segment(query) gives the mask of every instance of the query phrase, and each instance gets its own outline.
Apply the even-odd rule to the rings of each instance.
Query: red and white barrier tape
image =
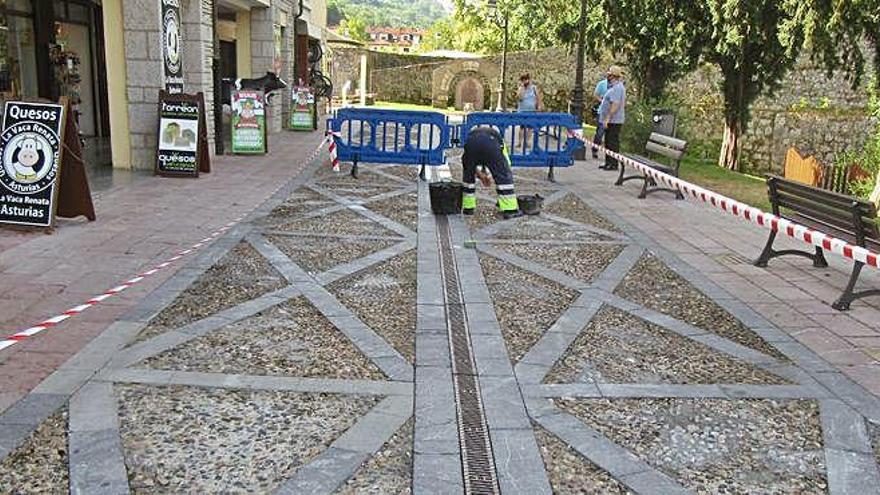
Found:
[[[0,340],[0,351],[37,334],[51,328],[72,317],[78,315],[112,297],[119,294],[162,270],[184,257],[193,253],[208,244],[240,222],[245,216],[241,216],[218,229],[197,243],[179,252],[167,260],[146,271],[141,273],[98,295],[81,304],[31,327],[20,331]],[[307,160],[306,164],[315,159],[328,141],[333,143],[329,134],[317,147]]]
[[[860,246],[853,245],[843,240],[782,218],[693,184],[651,168],[624,155],[610,151],[601,146],[596,145],[574,132],[570,132],[569,135],[584,142],[586,146],[595,148],[625,164],[631,166],[655,180],[680,191],[687,197],[691,197],[713,206],[732,215],[745,219],[764,228],[782,233],[790,237],[875,268],[880,268],[880,255]]]

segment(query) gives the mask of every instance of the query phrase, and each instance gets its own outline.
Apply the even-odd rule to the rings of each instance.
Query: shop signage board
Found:
[[[289,125],[292,130],[303,130],[310,131],[314,130],[315,97],[310,87],[304,86],[297,86],[292,89],[292,100]]]
[[[0,155],[2,162],[0,169],[0,223],[49,228],[53,227],[58,206],[59,177],[62,160],[62,145],[67,114],[65,104],[56,104],[9,101],[5,103],[2,132],[0,136]]]
[[[155,170],[156,174],[167,176],[183,176],[198,177],[199,172],[210,172],[204,100],[203,92],[195,95],[181,94],[172,94],[160,90],[159,105],[159,128],[157,158]]]
[[[161,48],[164,60],[163,66],[165,89],[169,94],[178,94],[184,92],[184,80],[182,62],[182,49],[180,11],[180,0],[160,0],[160,24],[162,33]]]
[[[232,92],[231,101],[232,105],[231,132],[233,153],[244,154],[261,154],[267,152],[265,102],[264,92],[257,90],[240,90]]]

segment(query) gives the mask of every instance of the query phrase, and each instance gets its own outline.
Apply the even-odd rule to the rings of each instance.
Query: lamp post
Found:
[[[500,92],[497,107],[497,111],[502,111],[506,110],[506,93],[507,87],[506,82],[508,41],[509,39],[509,16],[506,9],[498,9],[497,0],[488,0],[488,7],[493,11],[495,23],[503,30],[503,45],[500,82]]]
[[[578,32],[575,85],[573,90],[570,111],[574,116],[577,123],[582,129],[584,109],[584,92],[583,79],[585,50],[586,16],[586,0],[580,0],[581,11],[578,28]],[[579,160],[585,159],[586,155],[586,148],[580,148],[575,153],[575,158]]]

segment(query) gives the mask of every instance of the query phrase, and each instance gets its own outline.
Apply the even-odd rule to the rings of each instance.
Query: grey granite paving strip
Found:
[[[349,209],[381,225],[386,228],[407,238],[413,238],[416,234],[406,227],[398,223],[362,206],[362,203],[353,203],[338,195],[324,188],[313,186],[315,191],[341,204],[347,205]],[[410,190],[395,191],[392,196],[407,194],[413,192]]]
[[[848,405],[853,408],[869,420],[875,423],[880,423],[880,398],[873,395],[844,375],[840,372],[836,371],[834,372],[828,372],[810,373],[810,376],[816,380],[832,394],[832,396],[841,400]]]
[[[412,383],[400,382],[365,380],[355,380],[269,376],[177,371],[129,369],[109,370],[98,375],[97,379],[102,381],[159,385],[176,385],[212,388],[246,389],[251,390],[271,390],[304,393],[320,392],[359,395],[411,396],[413,392]]]
[[[92,382],[83,387],[70,400],[69,449],[70,494],[113,493],[129,493],[128,477],[119,432],[117,407],[112,388],[112,383]]]
[[[474,330],[482,326],[490,331],[483,334],[475,330],[471,334],[472,353],[477,368],[479,387],[490,435],[499,485],[502,493],[552,493],[551,488],[526,410],[523,397],[510,363],[504,340],[492,305],[480,302],[472,303],[463,292],[462,297],[466,307],[468,329]],[[489,294],[476,251],[462,248],[464,242],[469,236],[468,228],[461,217],[451,215],[449,222],[456,266],[461,275],[460,286],[471,285],[477,293]],[[508,363],[506,367],[497,367],[498,362]],[[475,306],[479,308],[478,316],[471,309]],[[489,363],[497,365],[488,368]]]
[[[319,153],[311,162],[307,163],[302,171],[281,187],[266,201],[245,218],[247,222],[269,215],[273,210],[286,201],[293,192],[310,180],[314,174],[320,167],[323,162],[323,158]]]
[[[539,424],[562,440],[594,464],[608,472],[611,476],[637,493],[649,495],[687,494],[692,493],[666,475],[655,469],[627,450],[613,443],[598,432],[567,413],[561,411],[556,414],[546,413],[534,418]]]
[[[371,168],[371,172],[375,174],[397,182],[403,185],[414,185],[417,179],[410,181],[391,173],[386,172],[386,169],[388,169],[401,166],[402,165],[394,165],[385,167],[378,166]]]
[[[67,401],[69,394],[51,394],[31,392],[3,413],[0,417],[0,462],[4,459],[28,438],[33,431]]]
[[[379,194],[368,198],[355,201],[349,201],[335,195],[327,196],[333,193],[325,188],[315,185],[309,186],[314,191],[338,202],[339,204],[326,207],[311,211],[301,216],[302,219],[308,219],[322,216],[347,209],[354,205],[364,205],[393,198],[401,195],[413,193],[411,186],[405,189],[400,189]]]
[[[551,280],[571,289],[578,290],[589,288],[589,283],[578,280],[562,272],[545,267],[538,263],[521,258],[515,255],[498,249],[487,243],[478,243],[477,248],[479,251],[504,261],[524,270],[534,273],[544,278]]]
[[[542,213],[541,215],[546,218],[559,223],[575,227],[607,237],[625,242],[629,242],[631,241],[627,235],[603,229],[594,225],[581,223],[564,217],[548,213]]]
[[[400,241],[404,239],[399,236],[365,235],[339,234],[329,233],[301,232],[266,230],[262,232],[266,236],[289,237],[314,237],[334,239],[358,241],[369,240],[377,240]]]
[[[293,477],[283,484],[277,493],[282,494],[328,494],[333,492],[345,483],[357,470],[366,459],[380,450],[385,442],[405,423],[412,414],[412,397],[391,397],[385,399],[360,419],[340,437],[334,441],[328,449],[311,462],[297,471]]]
[[[416,242],[410,241],[404,241],[387,248],[350,262],[339,265],[316,276],[316,280],[322,285],[327,286],[338,280],[374,265],[381,263],[413,249],[416,247]]]
[[[602,271],[592,282],[593,287],[610,292],[613,292],[625,277],[629,271],[633,268],[640,259],[645,249],[638,245],[628,245],[624,249],[605,270]]]
[[[223,327],[259,313],[299,295],[299,290],[293,286],[288,286],[222,311],[206,318],[189,324],[176,330],[170,331],[134,345],[120,352],[110,360],[107,366],[111,368],[118,368],[131,366],[142,360],[153,356]]]
[[[564,239],[550,240],[511,239],[502,239],[493,238],[493,239],[480,241],[480,242],[487,243],[494,245],[536,245],[559,246],[575,246],[598,245],[614,245],[618,246],[626,243],[623,241],[613,240],[609,241],[603,240],[568,240]]]
[[[582,295],[575,302],[551,327],[542,337],[521,359],[515,368],[518,381],[522,384],[540,384],[546,375],[599,310],[602,305],[601,301],[591,300],[589,295]]]
[[[449,340],[445,306],[445,295],[441,275],[442,271],[434,215],[430,213],[428,187],[426,183],[420,182],[418,186],[419,215],[418,226],[417,297],[417,321],[415,335],[415,392],[414,405],[415,413],[413,458],[413,492],[417,494],[426,493],[463,493],[463,483],[456,408],[451,363],[449,359]]]
[[[714,384],[681,385],[663,384],[621,384],[603,383],[597,384],[550,384],[525,386],[523,391],[531,397],[558,398],[576,397],[583,398],[705,398],[740,399],[750,398],[761,399],[817,398],[813,388],[795,385],[760,385]]]
[[[565,189],[562,189],[555,191],[545,198],[544,199],[544,205],[549,205],[557,202],[569,194],[569,191]]]
[[[857,412],[839,400],[825,400],[820,403],[829,489],[830,494],[865,494],[880,493],[880,476],[864,420]]]

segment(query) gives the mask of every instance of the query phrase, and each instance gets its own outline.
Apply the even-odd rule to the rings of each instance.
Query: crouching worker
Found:
[[[485,171],[487,168],[496,184],[496,191],[498,198],[498,208],[505,219],[523,216],[520,212],[514,187],[514,180],[512,170],[502,137],[495,128],[479,127],[470,131],[464,150],[462,161],[463,167],[463,183],[462,214],[473,215],[476,207],[476,178],[479,177],[484,186],[490,185],[489,176]],[[478,166],[484,170],[478,171]]]

